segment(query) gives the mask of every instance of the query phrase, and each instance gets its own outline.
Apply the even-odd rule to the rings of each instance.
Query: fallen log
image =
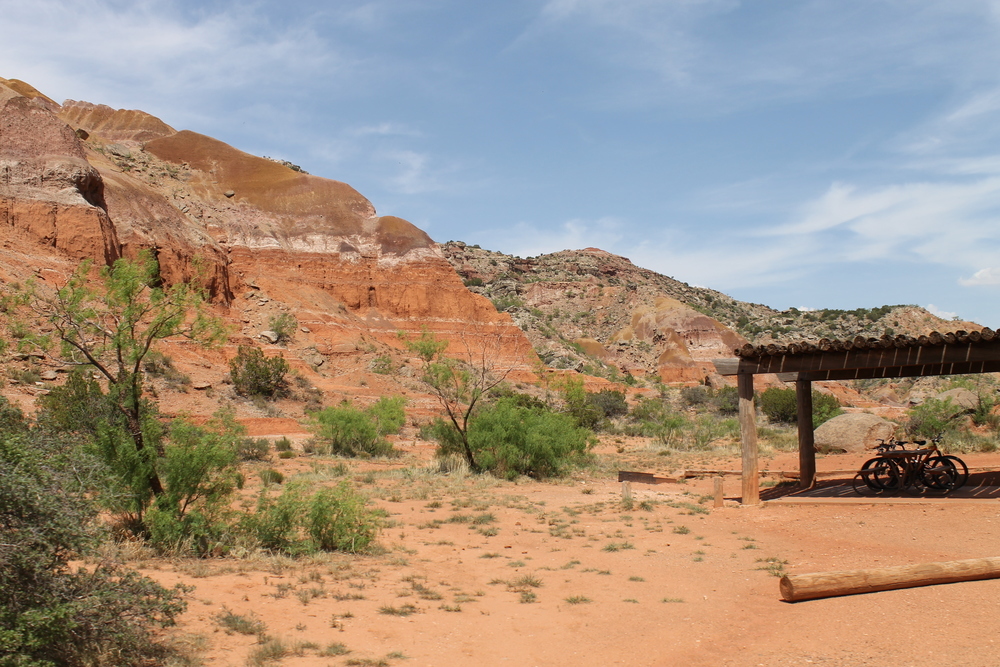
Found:
[[[782,576],[780,583],[780,590],[783,600],[791,602],[948,583],[996,578],[1000,578],[1000,557],[985,558],[856,570],[823,572]]]

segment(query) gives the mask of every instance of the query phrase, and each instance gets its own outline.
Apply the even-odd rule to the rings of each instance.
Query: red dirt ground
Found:
[[[224,609],[263,620],[267,633],[299,651],[280,660],[282,665],[418,665],[422,666],[675,665],[726,667],[806,665],[993,666],[1000,664],[1000,641],[994,633],[1000,617],[1000,580],[975,581],[789,604],[780,600],[777,577],[762,568],[770,564],[791,573],[875,567],[1000,555],[1000,499],[987,488],[988,499],[861,499],[836,505],[788,503],[788,498],[749,508],[729,498],[724,508],[711,509],[711,477],[661,485],[632,484],[633,509],[624,509],[611,447],[601,468],[565,481],[516,483],[428,472],[429,445],[402,445],[408,455],[392,464],[347,462],[355,481],[391,514],[380,539],[387,553],[375,556],[338,555],[300,562],[262,557],[142,562],[143,570],[167,585],[179,582],[196,586],[175,636],[202,646],[201,655],[207,665],[243,665],[258,646],[258,637],[226,633],[216,619]],[[271,463],[289,475],[327,470],[340,461],[302,457]],[[854,469],[863,459],[844,455],[820,458],[819,470]],[[795,470],[795,454],[782,454],[763,460],[761,468]],[[999,466],[1000,454],[965,455],[970,466]],[[737,456],[708,460],[719,469],[739,469]],[[324,657],[319,651],[339,642],[351,653]],[[408,617],[384,613],[411,604],[417,611]],[[541,585],[517,588],[515,580],[527,575]],[[739,477],[728,477],[727,492],[738,493]],[[647,445],[630,439],[624,456]],[[705,467],[706,459],[688,460],[686,468]]]

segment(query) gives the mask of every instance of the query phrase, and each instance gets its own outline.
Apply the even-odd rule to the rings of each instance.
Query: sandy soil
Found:
[[[243,665],[260,645],[256,636],[225,632],[216,618],[226,610],[264,621],[267,635],[279,638],[294,652],[279,661],[288,666],[365,665],[672,665],[745,667],[798,665],[991,666],[1000,664],[1000,580],[969,582],[794,603],[781,602],[776,574],[861,568],[1000,555],[1000,501],[951,498],[894,502],[860,499],[842,504],[791,504],[781,500],[747,508],[730,498],[723,508],[711,509],[711,477],[657,485],[632,484],[633,507],[625,509],[615,472],[650,460],[628,457],[647,446],[630,440],[620,453],[606,446],[602,470],[555,483],[514,483],[428,472],[429,445],[409,445],[405,458],[391,464],[349,462],[351,477],[391,515],[380,541],[386,552],[376,556],[333,555],[307,561],[269,558],[144,561],[142,570],[166,584],[181,582],[195,587],[176,636],[197,646],[206,665]],[[302,457],[271,462],[288,475],[329,472],[339,460]],[[738,470],[738,458],[665,459],[660,474],[678,466]],[[819,460],[819,470],[849,469],[860,464],[860,457],[830,456]],[[795,470],[795,455],[781,453],[762,462],[769,470]],[[1000,466],[1000,455],[966,455],[970,466]],[[726,491],[738,494],[739,478],[729,477]],[[331,644],[350,653],[321,655]]]

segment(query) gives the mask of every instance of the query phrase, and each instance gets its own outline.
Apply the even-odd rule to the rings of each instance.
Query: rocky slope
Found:
[[[525,332],[542,358],[554,366],[614,375],[619,371],[636,376],[653,376],[668,382],[719,382],[709,360],[732,355],[732,349],[749,341],[756,344],[891,334],[921,335],[936,330],[941,332],[977,328],[973,323],[945,321],[916,306],[897,306],[856,310],[780,311],[758,304],[742,302],[715,290],[695,287],[632,264],[628,259],[593,248],[560,252],[528,258],[515,257],[454,241],[441,245],[447,258],[471,290],[490,298],[498,309],[508,312]]]

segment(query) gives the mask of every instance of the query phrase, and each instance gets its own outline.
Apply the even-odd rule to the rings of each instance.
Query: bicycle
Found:
[[[942,453],[938,446],[943,434],[931,438],[931,447],[925,447],[927,440],[906,442],[893,439],[881,440],[877,446],[878,456],[865,462],[853,481],[854,490],[862,495],[866,490],[881,493],[902,491],[918,486],[947,493],[962,487],[968,481],[968,467],[960,458]],[[906,449],[907,444],[915,445],[915,449]]]

